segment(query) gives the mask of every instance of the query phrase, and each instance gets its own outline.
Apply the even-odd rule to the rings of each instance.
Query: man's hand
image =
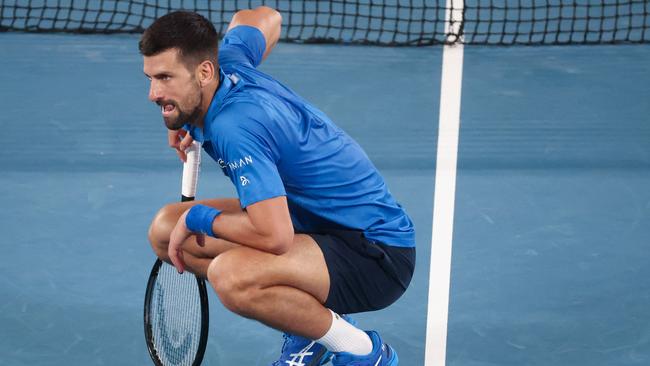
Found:
[[[175,149],[180,159],[185,163],[187,159],[187,156],[185,150],[192,144],[193,140],[192,136],[184,129],[177,130],[168,130],[168,143],[171,148]]]
[[[188,238],[194,235],[199,246],[203,247],[205,244],[205,238],[204,234],[190,232],[186,225],[186,217],[189,210],[188,208],[180,217],[171,233],[168,248],[168,256],[179,273],[183,273],[185,269],[185,264],[183,256],[182,246]]]

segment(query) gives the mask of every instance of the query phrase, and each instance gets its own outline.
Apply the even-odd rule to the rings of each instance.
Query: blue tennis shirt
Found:
[[[278,81],[256,69],[261,62],[266,45],[263,35],[256,27],[238,26],[228,32],[222,42],[219,53],[220,73],[220,85],[205,116],[203,129],[188,127],[194,139],[201,142],[204,149],[219,165],[236,187],[242,208],[263,200],[285,195],[296,232],[325,232],[329,229],[353,229],[362,231],[368,240],[394,246],[415,247],[414,230],[412,221],[390,193],[382,177],[359,145],[324,114]]]

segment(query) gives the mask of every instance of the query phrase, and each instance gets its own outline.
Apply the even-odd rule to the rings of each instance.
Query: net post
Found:
[[[433,209],[433,216],[427,316],[425,353],[425,366],[444,366],[446,361],[446,352],[451,263],[453,225],[458,145],[460,121],[461,92],[464,48],[463,41],[463,26],[464,2],[460,0],[447,0],[446,19],[446,33],[447,37],[443,51],[437,155]]]

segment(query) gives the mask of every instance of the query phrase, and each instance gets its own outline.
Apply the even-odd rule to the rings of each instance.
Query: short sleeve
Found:
[[[247,64],[253,67],[257,67],[261,63],[266,47],[266,41],[261,31],[255,27],[244,25],[239,25],[228,31],[223,40],[219,52],[219,62],[222,67],[226,68],[230,65],[237,64]]]
[[[285,189],[276,164],[278,159],[276,150],[273,145],[274,141],[268,130],[264,126],[264,121],[260,121],[260,114],[253,105],[245,103],[227,106],[219,114],[217,120],[218,131],[212,131],[214,148],[221,157],[219,164],[235,186],[239,197],[242,208],[263,200],[286,195]]]

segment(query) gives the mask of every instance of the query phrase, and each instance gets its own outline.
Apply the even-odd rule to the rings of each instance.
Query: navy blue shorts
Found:
[[[415,248],[405,248],[370,242],[360,231],[332,230],[325,233],[308,233],[318,244],[323,252],[330,276],[330,287],[328,297],[324,305],[328,308],[340,314],[347,314],[378,310],[386,307],[395,302],[406,290],[411,280],[415,264]]]

